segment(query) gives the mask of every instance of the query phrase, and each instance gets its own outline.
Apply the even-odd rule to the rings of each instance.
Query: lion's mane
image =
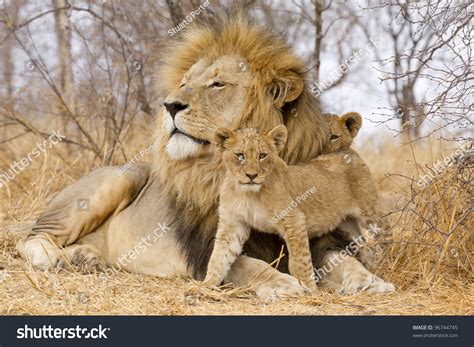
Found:
[[[291,47],[279,36],[249,20],[240,12],[234,13],[221,15],[211,22],[191,25],[161,53],[163,57],[157,78],[162,92],[165,96],[178,87],[183,76],[194,63],[203,58],[211,61],[224,55],[231,55],[241,58],[245,65],[250,68],[254,78],[253,87],[249,90],[244,112],[239,123],[243,127],[257,127],[261,129],[269,129],[279,124],[285,124],[288,130],[288,143],[281,156],[290,164],[309,160],[319,154],[328,137],[328,125],[321,113],[319,105],[305,84],[307,71],[302,60],[293,53]],[[156,152],[153,163],[153,177],[159,181],[167,198],[173,201],[177,238],[197,279],[203,278],[212,248],[217,222],[218,191],[223,170],[219,158],[193,158],[188,160],[176,161],[169,160],[165,152],[165,144],[161,143]],[[259,233],[254,239],[258,240],[259,245],[252,244],[252,237],[247,244],[247,248],[259,250],[258,258],[271,258],[279,250],[274,241],[280,242],[274,237],[267,238]],[[299,97],[289,103],[282,102],[291,87],[295,83],[295,79],[303,83],[304,87]],[[161,129],[161,117],[158,117],[158,128]],[[266,253],[265,247],[270,247]],[[159,129],[156,136],[160,136]]]

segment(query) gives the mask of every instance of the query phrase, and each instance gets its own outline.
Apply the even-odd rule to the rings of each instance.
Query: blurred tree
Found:
[[[60,89],[69,105],[73,108],[74,97],[73,62],[71,48],[71,30],[70,17],[72,9],[66,0],[53,0],[54,8],[55,26],[57,39],[59,67]]]

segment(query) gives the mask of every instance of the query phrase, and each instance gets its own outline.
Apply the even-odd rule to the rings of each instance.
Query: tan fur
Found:
[[[214,249],[209,264],[205,282],[211,285],[218,285],[224,279],[234,260],[239,256],[252,228],[266,232],[279,234],[286,242],[290,255],[290,273],[300,280],[311,289],[315,289],[315,283],[308,238],[322,235],[332,230],[350,216],[361,222],[365,226],[378,222],[380,217],[377,193],[372,177],[366,165],[354,151],[348,150],[326,155],[322,155],[306,164],[288,165],[278,156],[285,143],[287,135],[285,127],[281,125],[266,134],[260,134],[254,129],[242,129],[234,132],[228,129],[218,129],[215,138],[217,145],[223,150],[222,157],[227,170],[221,189],[219,212],[219,224]],[[350,163],[345,160],[346,154],[351,156]]]
[[[325,114],[329,122],[330,134],[329,141],[324,146],[323,153],[330,153],[349,148],[362,126],[362,117],[357,112],[349,112],[340,116],[333,114]]]
[[[176,115],[182,129],[196,138],[211,141],[215,130],[220,127],[257,127],[262,130],[269,130],[279,124],[285,124],[289,134],[287,144],[281,155],[289,163],[306,161],[318,155],[327,141],[329,131],[327,123],[319,111],[319,107],[305,84],[306,69],[303,61],[293,54],[290,48],[283,40],[256,24],[249,23],[241,13],[236,13],[222,25],[190,27],[164,54],[164,61],[157,78],[169,102],[176,101],[190,105],[189,109]],[[206,212],[216,208],[215,204],[218,193],[222,171],[217,160],[209,146],[201,146],[197,155],[203,159],[196,162],[195,156],[182,160],[163,160],[170,135],[163,126],[165,114],[158,118],[157,137],[162,142],[153,164],[153,171],[172,194],[178,193],[178,200],[198,206],[197,213]],[[224,90],[209,90],[208,85],[215,80],[228,82]],[[282,106],[292,101],[291,110]],[[187,88],[192,88],[192,93],[187,93]]]
[[[191,276],[198,278],[204,275],[217,225],[217,202],[224,169],[214,149],[204,141],[211,141],[214,130],[221,126],[232,127],[254,126],[266,131],[280,124],[285,124],[288,129],[288,141],[282,153],[285,162],[292,163],[309,160],[319,154],[329,135],[328,124],[321,114],[319,106],[305,85],[306,71],[304,64],[280,37],[234,13],[217,19],[212,25],[200,24],[192,25],[171,42],[169,48],[161,51],[163,58],[156,80],[166,98],[166,103],[183,102],[188,106],[173,118],[163,106],[157,118],[156,141],[158,145],[152,163],[138,164],[124,172],[120,167],[109,167],[96,170],[59,193],[38,220],[29,237],[20,247],[23,256],[36,266],[47,268],[57,266],[63,254],[70,257],[76,254],[93,264],[104,260],[110,266],[114,266],[122,255],[126,254],[157,228],[158,223],[165,224],[170,230],[132,262],[124,264],[123,270],[158,276]],[[278,295],[300,293],[302,289],[293,277],[279,272],[254,257],[239,258],[230,271],[228,281],[242,285],[249,284],[255,269],[271,275],[271,280],[254,288],[264,300]],[[78,210],[78,199],[90,199],[90,209]],[[202,142],[198,143],[181,134],[172,134],[178,128]],[[225,88],[211,87],[210,83],[220,79],[227,84]]]

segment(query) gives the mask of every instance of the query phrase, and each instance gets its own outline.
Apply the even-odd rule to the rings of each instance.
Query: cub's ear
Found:
[[[287,130],[285,126],[283,125],[279,125],[267,133],[267,135],[275,145],[279,153],[282,149],[283,149],[286,143],[287,139]]]
[[[215,131],[214,136],[214,141],[217,147],[221,149],[222,151],[225,147],[224,146],[226,140],[227,140],[234,135],[233,131],[227,128],[219,128]]]
[[[284,104],[293,101],[299,97],[303,91],[304,87],[304,79],[294,72],[292,71],[284,71],[274,78],[269,88],[269,92],[271,95],[277,108],[282,108]]]
[[[360,114],[355,112],[349,112],[342,115],[340,120],[344,127],[346,127],[349,132],[353,138],[357,135],[362,125],[362,118]]]

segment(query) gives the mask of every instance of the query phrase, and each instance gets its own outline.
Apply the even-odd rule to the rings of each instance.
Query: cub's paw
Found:
[[[258,298],[265,302],[271,302],[289,296],[301,295],[308,291],[307,289],[301,285],[299,281],[294,277],[287,274],[280,273],[277,275],[275,275],[270,279],[261,283],[259,283],[255,291]]]

